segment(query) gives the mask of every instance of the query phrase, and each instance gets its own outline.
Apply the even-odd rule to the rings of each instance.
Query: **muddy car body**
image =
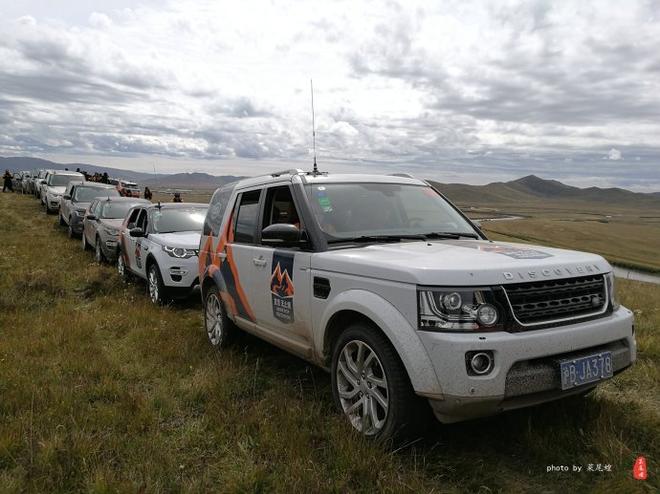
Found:
[[[600,256],[587,253],[488,240],[476,226],[436,190],[423,181],[398,176],[330,175],[292,171],[246,180],[218,189],[211,200],[201,241],[199,273],[208,338],[213,346],[222,346],[237,326],[331,371],[333,395],[338,406],[357,430],[368,436],[384,439],[397,436],[418,421],[421,400],[425,400],[441,422],[454,422],[588,392],[600,382],[629,367],[637,356],[632,313],[617,303],[611,266]]]

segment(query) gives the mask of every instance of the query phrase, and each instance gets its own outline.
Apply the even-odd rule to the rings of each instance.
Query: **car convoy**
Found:
[[[81,234],[83,248],[93,247],[97,262],[115,262],[120,277],[145,279],[151,301],[160,304],[200,289],[206,334],[212,347],[225,347],[239,328],[330,371],[333,399],[355,430],[377,440],[400,439],[419,426],[428,405],[440,422],[451,423],[590,392],[601,382],[630,367],[637,358],[633,314],[618,303],[611,266],[599,255],[546,247],[490,241],[472,221],[427,182],[404,176],[331,174],[290,170],[227,184],[215,191],[209,204],[157,204],[133,197],[118,197],[106,187],[95,187],[74,175],[51,170],[31,174],[32,188],[51,210],[59,209],[60,223],[69,227],[70,236]],[[60,200],[55,187],[68,187]]]

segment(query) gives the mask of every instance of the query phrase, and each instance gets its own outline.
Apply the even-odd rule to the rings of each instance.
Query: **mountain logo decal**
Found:
[[[287,252],[280,252],[274,251],[272,264],[273,268],[270,283],[273,313],[273,317],[285,323],[294,323],[294,300],[295,288],[293,280],[294,254]]]

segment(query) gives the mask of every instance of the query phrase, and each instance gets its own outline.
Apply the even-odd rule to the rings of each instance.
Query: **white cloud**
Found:
[[[608,153],[607,155],[607,159],[615,161],[621,160],[622,158],[622,154],[620,150],[613,148],[611,148]]]
[[[619,149],[641,156],[628,171],[660,182],[660,172],[648,164],[660,162],[660,52],[654,49],[660,36],[660,20],[652,19],[652,5],[642,0],[622,4],[613,0],[576,2],[478,1],[429,3],[421,0],[380,3],[347,0],[334,2],[179,0],[161,3],[104,0],[93,7],[75,0],[58,10],[40,2],[28,2],[28,12],[13,6],[0,22],[0,154],[82,152],[125,157],[153,154],[180,159],[237,159],[306,160],[311,146],[309,79],[315,80],[319,157],[339,163],[363,162],[359,167],[398,163],[430,170],[442,163],[459,163],[480,175],[491,173],[527,174],[534,166],[579,171],[600,166],[599,173],[617,173],[614,165],[602,162],[602,150],[611,147],[605,161],[623,159]],[[565,166],[567,154],[574,160]]]

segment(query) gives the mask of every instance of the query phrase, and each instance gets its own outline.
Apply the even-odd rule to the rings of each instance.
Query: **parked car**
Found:
[[[22,192],[22,177],[23,173],[24,172],[20,171],[12,174],[12,183],[13,191],[16,192]]]
[[[146,280],[151,300],[157,304],[167,302],[171,298],[189,295],[198,284],[197,269],[199,240],[208,204],[184,203],[151,204],[139,205],[131,209],[123,223],[119,233],[120,251],[117,261],[118,272],[125,280],[131,274]]]
[[[588,392],[635,362],[636,352],[632,313],[617,302],[611,265],[598,255],[545,247],[491,241],[439,192],[423,181],[399,176],[334,175],[293,171],[244,180],[218,189],[211,200],[200,245],[199,272],[207,336],[214,347],[222,347],[238,327],[331,371],[332,394],[338,407],[357,431],[379,440],[400,437],[417,424],[427,401],[440,422],[454,422]]]
[[[140,198],[140,190],[136,183],[123,180],[118,180],[116,186],[119,193],[122,197],[131,197]]]
[[[42,196],[42,192],[49,175],[56,170],[52,170],[48,169],[46,170],[41,170],[40,174],[35,182],[35,194],[37,198],[41,201],[43,206]]]
[[[117,259],[119,230],[129,210],[135,206],[151,204],[147,200],[131,198],[113,197],[93,199],[84,215],[82,237],[82,246],[84,251],[91,246],[95,253],[95,260],[100,263],[104,261],[113,262]]]
[[[89,182],[70,182],[64,194],[60,203],[59,218],[60,225],[67,226],[69,237],[73,237],[81,234],[83,229],[83,219],[86,211],[93,199],[100,197],[119,197],[119,194],[113,186],[99,183]]]
[[[66,188],[70,182],[85,182],[84,175],[78,172],[64,171],[57,170],[48,174],[46,181],[42,187],[41,200],[46,209],[47,214],[58,212],[61,199],[64,193]]]
[[[21,187],[20,187],[22,194],[26,194],[29,193],[29,185],[32,179],[32,172],[30,171],[24,171],[21,177]]]

